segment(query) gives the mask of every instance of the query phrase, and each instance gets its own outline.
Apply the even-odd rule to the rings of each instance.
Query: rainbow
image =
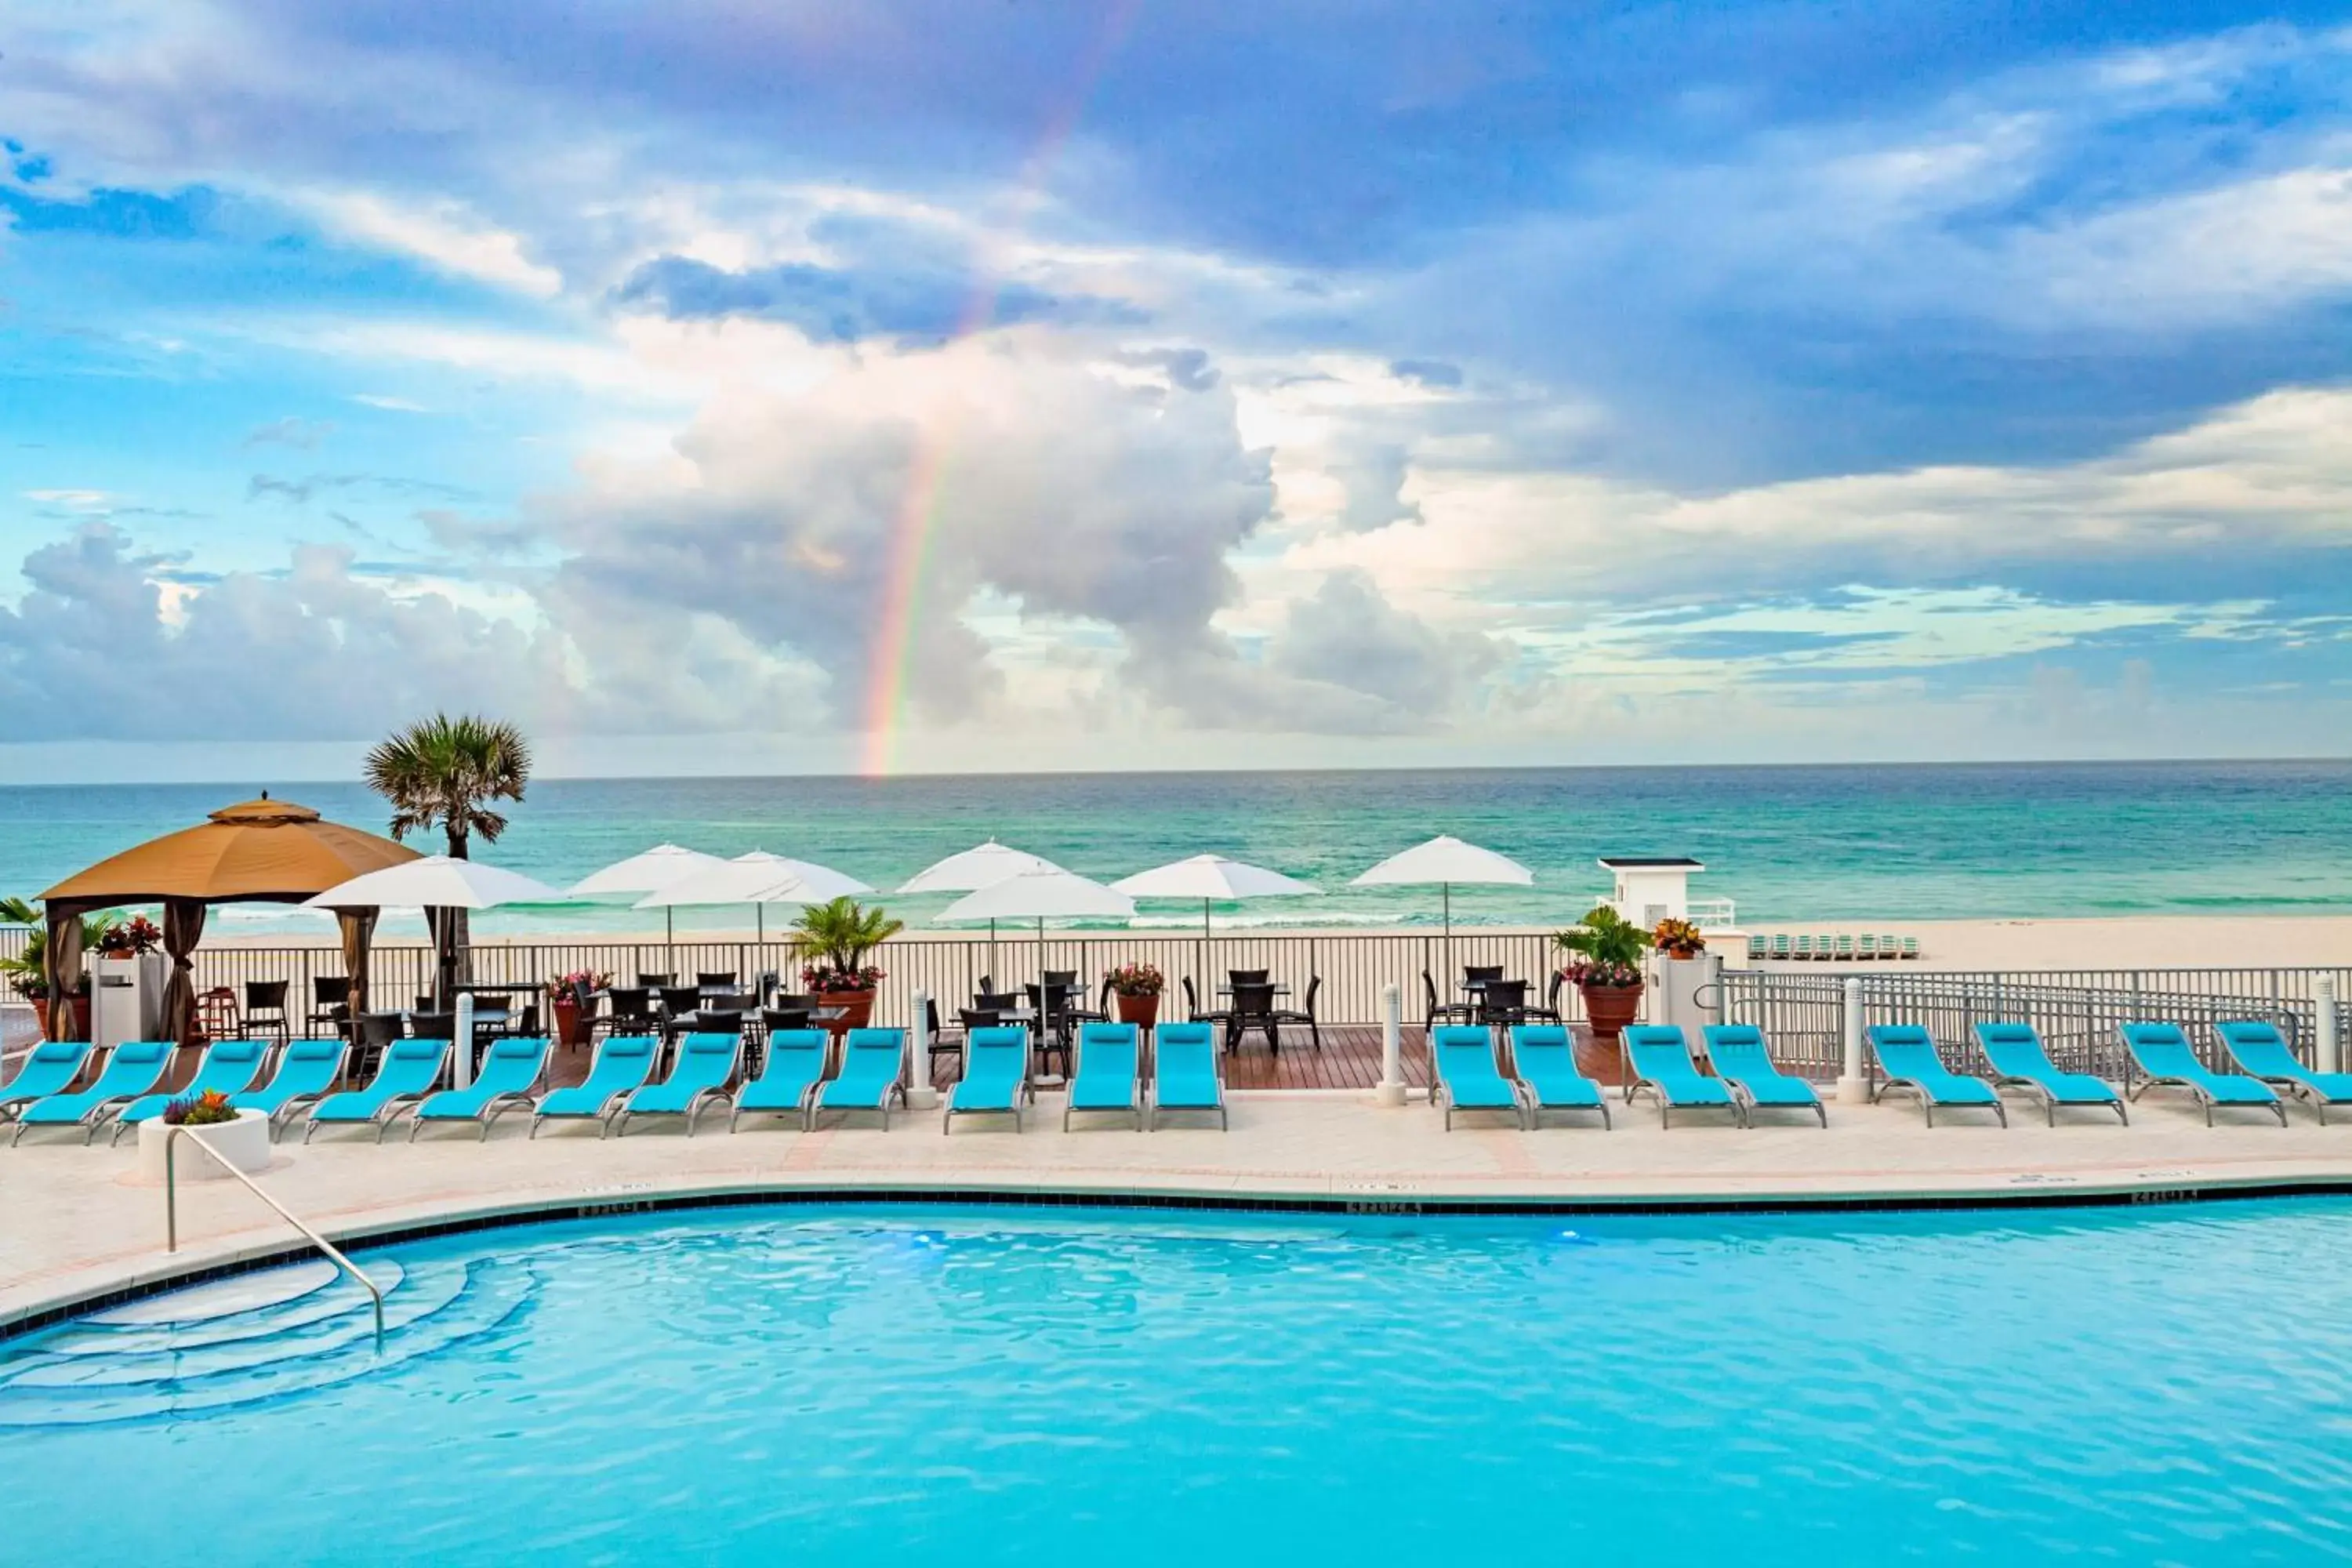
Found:
[[[862,776],[881,778],[895,772],[907,701],[907,689],[925,574],[957,439],[953,420],[942,418],[924,426],[908,467],[907,483],[890,524],[882,595],[867,660],[866,703],[862,718]],[[1055,162],[1079,122],[1084,108],[1114,56],[1131,30],[1142,0],[1119,0],[1106,9],[1101,27],[1080,63],[1070,91],[1049,118],[1009,195],[1005,221],[997,226],[996,244],[1006,251],[1041,202]],[[949,335],[950,343],[986,329],[994,321],[1002,266],[985,261],[976,268],[972,290]]]

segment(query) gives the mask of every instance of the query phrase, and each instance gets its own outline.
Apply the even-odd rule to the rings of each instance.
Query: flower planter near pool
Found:
[[[225,1179],[226,1173],[214,1157],[215,1153],[246,1173],[257,1173],[268,1168],[271,1153],[268,1115],[257,1110],[239,1110],[236,1121],[188,1129],[172,1155],[176,1181]],[[164,1177],[164,1144],[173,1129],[157,1117],[139,1124],[139,1154],[142,1174],[160,1184]],[[201,1140],[205,1147],[193,1147]]]
[[[1122,1023],[1135,1026],[1147,1034],[1154,1028],[1160,999],[1160,994],[1115,994],[1118,1020]]]
[[[840,1016],[824,1024],[837,1041],[850,1029],[866,1026],[869,1023],[877,994],[876,989],[870,988],[856,990],[819,992],[815,995],[820,1007],[843,1009]]]
[[[1591,1038],[1579,1052],[1579,1068],[1597,1082],[1614,1086],[1624,1082],[1624,1061],[1621,1037],[1622,1029],[1638,1017],[1643,987],[1638,984],[1627,986],[1580,985],[1580,989],[1591,1030]]]

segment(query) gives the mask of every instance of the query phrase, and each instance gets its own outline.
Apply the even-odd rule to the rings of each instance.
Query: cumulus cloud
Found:
[[[436,592],[398,593],[354,575],[352,552],[338,547],[299,546],[284,574],[228,573],[193,585],[170,560],[139,552],[129,535],[109,522],[89,522],[63,541],[33,550],[21,565],[30,589],[14,609],[0,608],[0,701],[12,713],[12,740],[341,740],[368,735],[436,707],[472,707],[555,719],[578,705],[556,643],[509,621],[483,616]]]
[[[1214,639],[1209,622],[1237,591],[1226,556],[1265,520],[1272,499],[1265,455],[1242,447],[1227,392],[1162,387],[1151,397],[1086,362],[1015,337],[967,341],[930,353],[869,357],[803,390],[740,391],[705,408],[660,461],[605,467],[540,511],[547,540],[564,555],[546,596],[559,619],[574,626],[642,626],[650,642],[661,619],[688,613],[719,616],[759,647],[791,648],[824,670],[835,719],[858,717],[903,647],[907,692],[939,719],[971,714],[999,690],[985,644],[961,617],[975,594],[987,589],[1034,615],[1097,622],[1117,633],[1139,666],[1195,651]]]

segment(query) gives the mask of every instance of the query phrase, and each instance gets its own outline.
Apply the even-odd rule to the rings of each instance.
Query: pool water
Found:
[[[1446,1563],[1460,1562],[2305,1563],[2352,1559],[2352,1204],[2314,1198],[2170,1208],[1885,1215],[1369,1219],[1048,1209],[736,1208],[482,1231],[360,1254],[393,1287],[394,1325],[378,1360],[349,1289],[315,1263],[205,1286],[0,1345],[0,1476],[12,1500],[0,1560],[172,1562],[744,1563]]]

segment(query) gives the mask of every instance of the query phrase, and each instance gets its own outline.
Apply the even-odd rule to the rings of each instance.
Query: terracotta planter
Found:
[[[841,1016],[824,1026],[837,1042],[849,1029],[865,1026],[869,1023],[877,994],[871,987],[859,990],[822,992],[817,994],[817,1001],[822,1007],[843,1009]]]
[[[581,1043],[581,1008],[576,999],[570,996],[560,996],[553,1001],[552,1007],[558,1044],[562,1048],[576,1048]]]
[[[71,1033],[62,1033],[51,1027],[51,1000],[44,997],[27,998],[36,1012],[43,1039],[50,1040],[90,1040],[90,997],[85,994],[69,997],[69,1010],[59,1021],[59,1028],[70,1027]]]
[[[1160,998],[1158,993],[1148,994],[1115,994],[1118,1017],[1121,1023],[1134,1025],[1146,1033],[1155,1026]]]
[[[1596,1081],[1612,1085],[1624,1082],[1624,1062],[1621,1037],[1622,1029],[1638,1017],[1643,987],[1638,984],[1628,986],[1580,986],[1591,1035],[1580,1052],[1580,1067]]]

